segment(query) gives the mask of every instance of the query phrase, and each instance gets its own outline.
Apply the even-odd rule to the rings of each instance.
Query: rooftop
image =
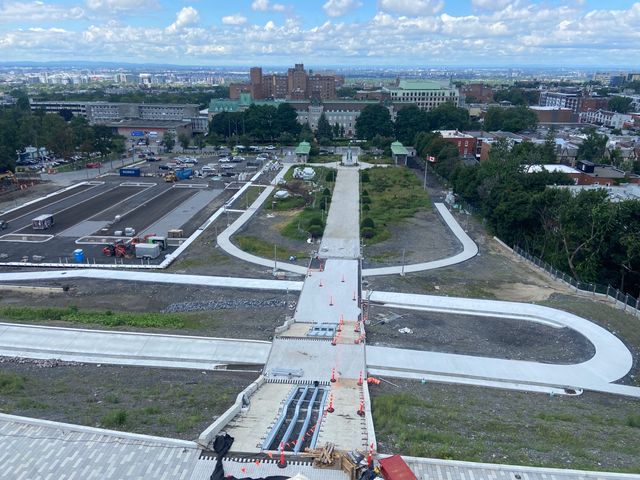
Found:
[[[391,150],[393,155],[409,155],[409,154],[408,150],[404,147],[402,143],[398,141],[396,141],[391,144]]]
[[[305,141],[301,141],[295,151],[296,155],[309,155],[311,147],[310,143]]]
[[[474,138],[474,135],[473,135],[466,133],[461,132],[457,130],[438,130],[434,131],[440,133],[441,137],[446,139],[459,138]]]
[[[401,79],[397,87],[389,87],[389,90],[399,89],[404,90],[448,90],[451,88],[438,82],[424,80],[406,79]]]

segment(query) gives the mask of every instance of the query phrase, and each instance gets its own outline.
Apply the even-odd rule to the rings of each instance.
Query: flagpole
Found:
[[[428,163],[428,159],[426,157],[425,159],[425,163],[424,176],[423,185],[423,189],[426,190],[427,172]]]

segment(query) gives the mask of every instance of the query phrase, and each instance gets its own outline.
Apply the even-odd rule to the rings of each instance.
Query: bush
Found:
[[[331,170],[329,171],[328,171],[325,177],[325,181],[328,182],[335,182],[336,176],[336,172],[335,170]]]
[[[101,420],[101,424],[107,428],[112,428],[121,427],[126,424],[128,415],[127,410],[119,409],[108,412]]]
[[[324,229],[322,225],[312,225],[308,227],[308,232],[313,238],[317,238],[321,236],[322,236]]]
[[[369,228],[373,229],[375,228],[375,224],[373,220],[369,217],[365,217],[362,221],[361,224],[361,228]]]
[[[310,227],[313,226],[318,226],[323,227],[323,222],[321,217],[319,216],[314,216],[309,219],[308,224]]]
[[[361,175],[361,179],[362,183],[368,183],[370,180],[368,172],[364,171],[363,171]]]
[[[24,377],[14,374],[8,373],[4,373],[0,372],[0,393],[5,395],[15,393],[24,390],[24,385],[25,381]]]
[[[375,235],[375,230],[372,228],[368,227],[366,228],[362,228],[361,230],[361,234],[363,238],[369,239],[374,237]]]

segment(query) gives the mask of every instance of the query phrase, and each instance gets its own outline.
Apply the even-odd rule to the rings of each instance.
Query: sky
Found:
[[[354,66],[400,65],[421,67],[438,66],[601,66],[640,67],[640,2],[620,0],[173,0],[0,0],[0,61],[104,61],[213,66],[281,66],[302,62],[309,65]]]

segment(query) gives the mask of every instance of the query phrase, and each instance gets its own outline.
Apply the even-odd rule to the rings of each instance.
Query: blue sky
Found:
[[[254,0],[34,0],[28,1],[0,0],[0,60],[97,60],[141,63],[150,62],[201,65],[284,65],[297,61],[318,65],[529,65],[556,65],[631,66],[640,64],[640,2],[619,0]]]

